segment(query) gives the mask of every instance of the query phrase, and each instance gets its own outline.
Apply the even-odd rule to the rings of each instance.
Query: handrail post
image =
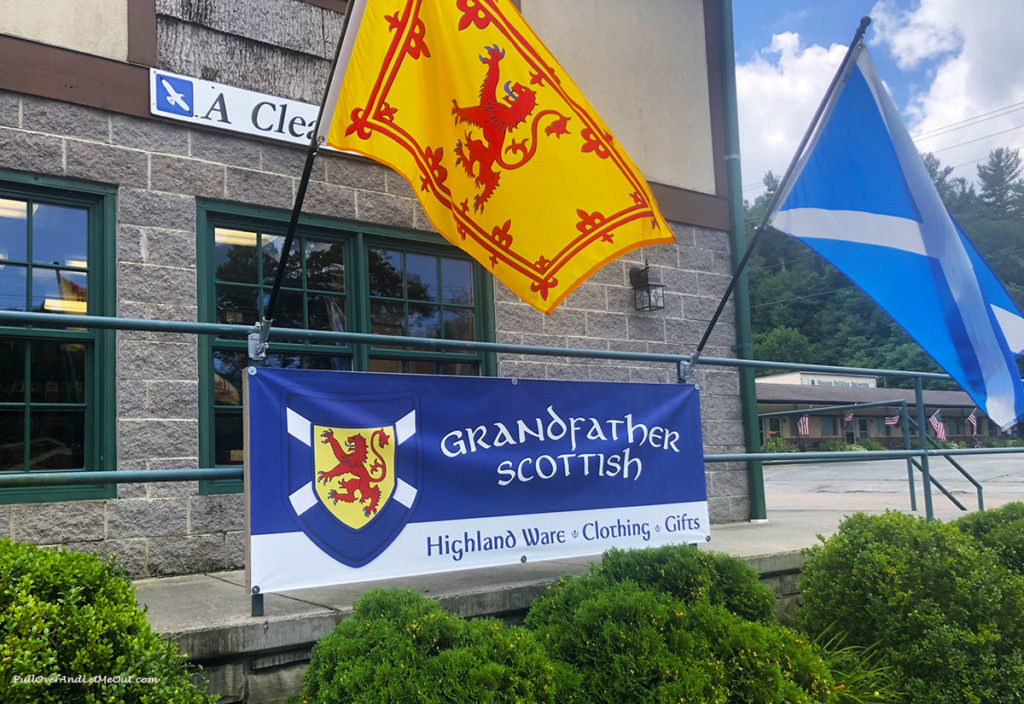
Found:
[[[933,506],[931,492],[931,480],[929,464],[929,458],[927,454],[928,441],[927,432],[927,423],[923,398],[923,380],[919,375],[915,375],[915,401],[917,413],[917,426],[919,437],[919,448],[926,453],[921,456],[921,465],[924,487],[925,518],[929,520],[934,518]]]
[[[906,461],[907,467],[911,511],[916,512],[917,510],[916,489],[913,470],[914,470],[913,459],[909,456]],[[902,431],[904,442],[904,449],[908,451],[912,449],[911,444],[909,430],[909,419],[907,415],[907,403],[903,400],[901,408],[901,419]]]

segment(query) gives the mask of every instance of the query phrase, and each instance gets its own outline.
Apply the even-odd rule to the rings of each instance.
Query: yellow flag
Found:
[[[409,180],[431,222],[445,238],[474,257],[522,299],[547,314],[599,267],[637,247],[674,241],[643,176],[567,74],[507,0],[352,0],[351,19],[328,95],[320,130],[328,145],[385,163]]]

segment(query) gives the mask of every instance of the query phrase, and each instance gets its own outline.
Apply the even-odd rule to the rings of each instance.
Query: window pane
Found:
[[[257,292],[255,288],[238,286],[218,285],[216,289],[216,319],[218,323],[241,324],[252,324],[258,321],[257,300]]]
[[[322,294],[311,294],[307,298],[310,329],[342,332],[346,331],[345,297],[339,296],[334,296]]]
[[[344,244],[306,241],[307,287],[311,289],[326,290],[340,293],[344,291],[345,285]]]
[[[407,372],[415,374],[429,374],[433,375],[438,373],[437,362],[425,360],[409,360],[407,364]]]
[[[24,468],[24,411],[20,409],[16,411],[10,410],[0,410],[0,470],[16,470]]]
[[[32,259],[36,262],[58,265],[85,267],[87,263],[88,215],[87,209],[45,204],[34,205],[32,224]]]
[[[465,340],[474,341],[474,316],[472,310],[446,308],[444,314],[444,339]]]
[[[283,250],[283,246],[286,238],[282,236],[263,234],[262,239],[263,279],[264,285],[272,285],[274,281]],[[297,239],[293,239],[282,285],[297,287],[301,286],[301,257],[296,250],[301,245]]]
[[[59,411],[33,410],[31,414],[30,431],[29,469],[84,469],[84,439],[85,411],[64,409]]]
[[[0,199],[0,260],[27,261],[27,202],[18,200]]]
[[[242,414],[237,411],[218,409],[215,413],[215,457],[214,461],[216,465],[235,465],[242,464],[244,459],[243,448]]]
[[[472,270],[472,265],[469,261],[441,258],[441,265],[443,288],[443,302],[448,303],[473,304]]]
[[[302,329],[306,327],[303,310],[303,296],[301,292],[279,289],[273,313],[273,328],[295,328]],[[264,288],[263,304],[265,312],[269,302],[272,286]]]
[[[24,376],[25,372],[24,361],[25,342],[16,340],[6,339],[0,341],[0,402],[24,402]]]
[[[378,301],[372,301],[370,306],[371,316],[371,332],[375,334],[394,335],[402,335],[404,331],[404,304]]]
[[[42,310],[49,313],[66,313],[82,315],[87,314],[87,274],[63,270],[34,267],[32,271],[32,310]]]
[[[409,303],[408,334],[413,337],[436,338],[441,338],[441,328],[440,307],[435,305],[417,304]]]
[[[401,360],[381,359],[369,359],[369,371],[373,372],[394,373],[402,373],[403,367]]]
[[[437,300],[439,284],[438,279],[438,261],[436,257],[417,254],[406,254],[407,297],[411,300]]]
[[[213,357],[214,382],[213,387],[214,403],[220,405],[241,406],[242,376],[247,365],[247,353],[238,351],[214,350]]]
[[[27,267],[18,265],[0,265],[0,309],[22,311],[26,310],[27,290]]]
[[[80,343],[66,343],[43,341],[32,341],[30,348],[31,387],[30,398],[31,402],[60,403],[84,403],[85,351],[84,345]]]
[[[458,362],[438,362],[439,373],[447,375],[474,376],[478,374],[476,363]]]
[[[402,275],[402,264],[401,253],[396,251],[374,248],[368,248],[369,284],[370,295],[399,298],[403,296]]]
[[[238,230],[223,228],[215,228],[215,255],[216,267],[215,276],[218,280],[248,283],[256,283],[256,251],[257,233],[250,231]]]

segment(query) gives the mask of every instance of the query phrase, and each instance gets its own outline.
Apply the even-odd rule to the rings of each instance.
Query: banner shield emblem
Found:
[[[411,518],[420,494],[421,480],[417,426],[417,400],[412,395],[370,394],[349,395],[340,389],[331,394],[285,393],[282,398],[285,406],[284,431],[288,437],[285,477],[282,492],[286,505],[310,540],[326,553],[349,567],[360,567],[385,550]]]
[[[328,427],[313,425],[314,449],[314,484],[318,498],[334,517],[350,528],[358,530],[373,520],[384,507],[394,492],[396,472],[395,461],[395,431],[393,426],[357,429]]]

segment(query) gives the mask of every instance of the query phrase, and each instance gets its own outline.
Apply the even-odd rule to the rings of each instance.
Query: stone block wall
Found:
[[[304,155],[303,149],[0,91],[0,168],[117,186],[117,250],[114,256],[118,317],[196,321],[196,198],[214,199],[290,210]],[[536,312],[495,284],[497,341],[523,344],[686,354],[692,350],[728,281],[728,242],[726,233],[676,225],[677,244],[644,249],[610,264],[575,291],[551,317]],[[242,495],[200,495],[198,482],[120,484],[116,499],[0,506],[0,536],[116,556],[136,578],[241,568],[245,551]],[[197,339],[191,334],[117,332],[117,417],[102,421],[116,424],[118,470],[196,468],[199,461]],[[388,169],[365,160],[323,154],[317,159],[303,212],[428,232],[430,226],[407,182]],[[674,366],[512,355],[499,356],[499,373],[505,376],[675,383]],[[705,452],[733,452],[743,448],[737,372],[724,366],[699,369]],[[746,477],[742,467],[708,466],[711,518],[720,521],[747,519]],[[634,312],[627,272],[646,258],[666,286],[666,310],[647,314]],[[708,356],[731,356],[733,321],[730,309],[711,338]]]

